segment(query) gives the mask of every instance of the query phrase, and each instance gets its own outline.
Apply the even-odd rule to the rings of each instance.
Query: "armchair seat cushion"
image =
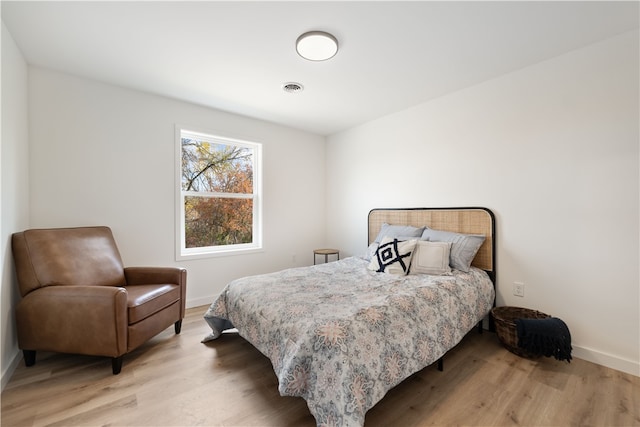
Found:
[[[152,284],[148,285],[133,285],[125,287],[128,294],[127,301],[128,321],[129,325],[135,324],[177,302],[181,300],[180,286],[175,284]]]

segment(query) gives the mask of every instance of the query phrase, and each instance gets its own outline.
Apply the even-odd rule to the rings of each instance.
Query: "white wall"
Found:
[[[640,376],[639,214],[638,35],[637,30],[541,63],[329,137],[327,144],[327,206],[328,242],[349,254],[363,254],[366,246],[366,221],[368,210],[377,207],[484,206],[491,208],[497,216],[498,305],[515,305],[535,308],[561,318],[568,324],[573,335],[574,355]],[[525,298],[512,296],[513,281],[525,282]]]
[[[311,265],[313,248],[324,244],[324,178],[324,138],[260,121],[190,104],[32,67],[29,71],[29,91],[31,170],[31,227],[52,227],[103,224],[112,228],[125,265],[174,265],[188,268],[187,306],[210,304],[227,282],[238,277],[299,265]],[[263,205],[264,251],[259,253],[176,262],[175,257],[175,123],[263,143]],[[295,253],[297,264],[292,261]]]
[[[366,214],[373,207],[483,205],[495,210],[498,223],[498,303],[533,307],[565,319],[573,333],[574,355],[638,375],[640,371],[639,235],[638,32],[627,34],[380,119],[328,138],[325,152],[324,138],[251,119],[28,66],[2,25],[2,261],[2,378],[18,356],[10,303],[17,298],[9,251],[9,233],[29,227],[105,224],[112,226],[126,265],[179,265],[189,269],[188,305],[207,304],[232,278],[292,266],[312,263],[312,248],[327,245],[339,247],[343,256],[362,253],[366,245]],[[264,209],[265,251],[258,254],[179,262],[174,258],[174,123],[192,125],[264,143]],[[525,281],[526,295],[522,300],[511,295],[512,281]]]
[[[26,63],[10,34],[2,23],[2,44],[1,117],[2,123],[1,128],[0,165],[1,199],[0,234],[1,242],[0,255],[2,262],[2,282],[0,292],[1,359],[2,389],[6,385],[11,374],[20,360],[13,318],[14,314],[13,308],[15,303],[19,298],[11,253],[11,233],[26,228],[28,224],[29,208],[28,204],[29,190],[28,140],[27,80],[28,70]]]

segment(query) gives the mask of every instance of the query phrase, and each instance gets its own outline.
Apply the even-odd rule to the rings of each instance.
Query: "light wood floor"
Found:
[[[1,395],[1,426],[197,426],[316,426],[302,398],[280,397],[277,391],[277,381],[269,360],[236,334],[226,334],[218,340],[207,344],[199,343],[209,330],[202,317],[207,307],[189,309],[180,336],[175,336],[170,328],[139,349],[125,357],[121,375],[112,376],[110,359],[46,353],[38,354],[36,365],[31,368],[19,367]],[[366,415],[366,426],[415,426],[438,425],[497,426],[623,426],[640,425],[640,378],[576,359],[569,364],[544,357],[534,361],[520,358],[501,347],[495,334],[472,331],[445,359],[444,372],[437,371],[435,366],[427,367],[395,388]]]

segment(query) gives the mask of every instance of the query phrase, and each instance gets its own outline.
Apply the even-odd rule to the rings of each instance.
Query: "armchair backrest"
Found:
[[[90,227],[41,229],[33,229],[12,234],[12,247],[17,276],[22,297],[40,287],[57,285],[122,286],[126,284],[122,260],[110,228],[102,226]]]

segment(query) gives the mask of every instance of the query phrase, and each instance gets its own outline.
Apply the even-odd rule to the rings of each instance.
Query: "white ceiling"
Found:
[[[323,135],[327,135],[418,104],[639,27],[639,2],[437,2],[431,1],[389,2],[174,2],[154,1],[132,2],[22,2],[2,1],[2,19],[30,64],[254,117]],[[309,62],[298,56],[293,43],[303,31],[326,30],[338,38],[341,47],[336,57],[324,62]],[[295,94],[283,92],[281,84],[291,81],[302,83],[306,90]]]

